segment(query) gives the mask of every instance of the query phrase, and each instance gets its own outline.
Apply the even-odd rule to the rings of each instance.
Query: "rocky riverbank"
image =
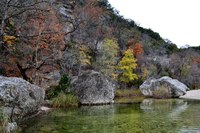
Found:
[[[17,126],[17,122],[21,121],[21,120],[31,116],[32,115],[37,114],[37,113],[39,110],[40,106],[43,102],[45,94],[44,89],[32,84],[28,82],[23,79],[14,77],[6,77],[0,76],[0,99],[3,116],[5,116],[5,118],[7,118],[5,125],[4,123],[5,127],[6,133],[13,132],[11,131],[16,130]]]
[[[191,91],[187,91],[185,95],[184,95],[179,98],[185,99],[198,100],[200,100],[200,90],[189,90]]]
[[[148,96],[156,98],[176,98],[184,95],[189,89],[185,84],[181,82],[176,79],[173,79],[167,76],[165,76],[158,79],[150,79],[145,81],[140,87],[141,92],[146,96]]]

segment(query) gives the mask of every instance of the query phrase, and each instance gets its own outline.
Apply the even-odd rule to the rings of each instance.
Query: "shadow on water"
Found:
[[[56,133],[163,133],[169,133],[180,132],[184,133],[191,132],[200,132],[200,102],[191,101],[187,101],[179,99],[156,100],[152,99],[144,99],[141,103],[125,104],[118,104],[99,106],[83,106],[79,108],[67,110],[60,110],[58,109],[51,112],[38,118],[35,118],[24,123],[22,127],[21,132],[30,133],[47,133],[51,132]]]

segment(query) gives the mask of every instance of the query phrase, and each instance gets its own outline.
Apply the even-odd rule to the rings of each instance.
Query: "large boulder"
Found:
[[[189,88],[186,85],[175,79],[173,79],[169,77],[166,76],[159,79],[150,79],[145,81],[140,87],[141,92],[146,96],[156,96],[160,95],[160,97],[178,97],[184,95]]]
[[[37,112],[41,103],[43,102],[45,94],[44,89],[43,89],[28,82],[20,78],[10,77],[9,78],[7,77],[0,76],[0,100],[1,104],[3,107],[3,111],[12,121],[16,121],[26,117]]]
[[[92,71],[85,71],[87,72],[83,72],[73,83],[72,86],[72,90],[77,94],[79,102],[82,104],[102,104],[113,103],[115,87],[115,85],[110,79],[98,72]]]

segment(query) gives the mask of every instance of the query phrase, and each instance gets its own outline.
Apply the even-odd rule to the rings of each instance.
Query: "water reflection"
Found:
[[[163,112],[161,113],[165,114],[165,112],[170,119],[178,118],[182,112],[185,112],[189,106],[187,101],[186,101],[179,99],[173,100],[175,99],[162,100],[148,99],[144,99],[140,105],[141,110],[145,111],[143,112],[147,112],[149,113],[151,111],[158,112],[156,113]]]
[[[200,103],[199,101],[188,101],[179,99],[173,100],[175,99],[162,100],[148,99],[144,99],[142,103],[141,102],[140,107],[144,112],[144,114],[142,119],[148,119],[147,126],[150,123],[158,124],[157,126],[161,129],[167,129],[166,132],[173,132],[190,133],[194,133],[192,132],[199,133],[200,131],[200,105],[199,107]]]
[[[167,133],[182,132],[180,133],[193,132],[200,132],[200,103],[192,101],[186,101],[178,99],[159,100],[149,99],[144,99],[141,103],[127,104],[118,104],[102,106],[83,106],[77,109],[65,110],[56,110],[52,112],[45,116],[38,118],[30,120],[27,124],[24,124],[23,131],[27,133],[41,133],[45,132],[74,133],[137,133],[158,133],[162,132]]]
[[[81,106],[77,111],[77,115],[93,116],[108,115],[113,115],[115,113],[114,109],[115,111],[114,105],[105,105],[103,106]]]

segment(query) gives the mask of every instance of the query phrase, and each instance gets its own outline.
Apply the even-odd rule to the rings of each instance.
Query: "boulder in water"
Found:
[[[43,103],[44,98],[45,94],[44,89],[43,89],[24,80],[20,78],[12,77],[6,77],[0,76],[0,98],[1,104],[3,107],[3,113],[6,115],[13,121],[19,120],[23,118],[37,112],[41,103]]]
[[[115,85],[110,79],[98,72],[94,71],[87,71],[85,72],[84,72],[73,82],[72,87],[73,85],[72,90],[74,90],[78,97],[79,102],[82,104],[102,104],[113,103],[115,87]]]
[[[186,85],[175,79],[173,79],[169,77],[165,76],[166,77],[163,77],[159,79],[150,79],[145,81],[140,87],[141,92],[146,96],[153,96],[153,98],[155,94],[160,92],[161,94],[166,95],[162,97],[165,97],[167,95],[170,97],[178,97],[184,95],[189,88]],[[164,92],[166,93],[163,93]]]

